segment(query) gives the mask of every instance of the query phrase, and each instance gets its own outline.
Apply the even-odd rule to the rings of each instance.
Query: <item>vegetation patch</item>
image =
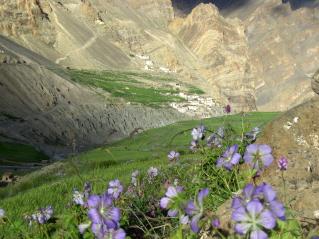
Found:
[[[109,93],[114,97],[119,97],[124,99],[128,102],[141,104],[153,107],[162,107],[172,102],[181,102],[185,100],[177,95],[181,90],[175,86],[182,84],[175,79],[163,76],[153,75],[145,73],[131,72],[101,71],[77,70],[69,70],[68,72],[72,80],[79,83],[96,88],[99,88]],[[190,85],[184,85],[183,89],[186,93],[195,94],[203,94],[204,92],[198,88]]]

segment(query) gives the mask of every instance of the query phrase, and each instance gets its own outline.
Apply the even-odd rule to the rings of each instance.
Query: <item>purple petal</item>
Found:
[[[178,193],[175,187],[171,186],[169,186],[166,193],[166,196],[170,198],[176,197]]]
[[[252,144],[248,146],[247,145],[246,152],[249,154],[255,154],[258,150],[259,148],[257,144]]]
[[[276,193],[270,185],[265,183],[263,186],[263,193],[265,198],[267,202],[273,202],[271,201],[275,200],[276,196]]]
[[[253,160],[253,155],[249,153],[245,152],[247,153],[245,153],[243,158],[246,164],[248,164],[252,162]]]
[[[259,200],[255,199],[256,200],[253,200],[247,203],[247,210],[252,217],[256,218],[258,214],[262,212],[263,208],[263,206],[261,202]]]
[[[116,230],[113,235],[114,237],[112,238],[117,239],[125,239],[126,235],[125,231],[124,230],[120,228],[121,229]]]
[[[114,229],[118,227],[118,223],[110,219],[107,219],[103,221],[104,225],[109,229]]]
[[[120,209],[115,207],[113,209],[112,207],[109,211],[109,215],[113,221],[114,221],[118,222],[120,219]]]
[[[102,220],[101,216],[96,208],[91,208],[90,210],[89,208],[88,215],[88,216],[91,221],[96,224],[100,224]]]
[[[263,154],[271,154],[272,150],[270,146],[265,144],[260,144],[262,145],[258,145],[260,146],[258,147],[260,152]]]
[[[91,208],[95,208],[98,207],[98,206],[100,202],[100,197],[97,195],[91,195],[88,199],[87,204],[88,202],[88,206]]]
[[[285,208],[283,204],[275,200],[272,200],[270,204],[270,208],[274,215],[279,218],[283,220],[285,220]]]
[[[166,209],[167,208],[170,201],[170,198],[166,197],[164,197],[160,200],[160,204],[161,208]]]
[[[92,232],[93,232],[97,239],[98,238],[102,238],[103,236],[103,231],[102,226],[101,224],[97,224],[93,223],[91,227]]]
[[[272,214],[269,210],[266,210],[261,213],[259,218],[258,223],[267,229],[273,229],[276,225],[276,221]]]
[[[217,167],[219,168],[223,166],[224,160],[225,159],[221,157],[217,159],[216,166]]]
[[[190,226],[192,231],[195,233],[198,233],[200,229],[198,225],[199,220],[201,216],[202,215],[195,215],[191,220]]]
[[[267,155],[263,155],[261,159],[262,159],[263,165],[267,167],[270,166],[274,159],[272,155],[270,154],[265,154]]]
[[[235,222],[240,222],[249,220],[249,216],[248,216],[246,211],[244,207],[240,206],[242,207],[237,208],[234,212],[233,210],[232,216],[232,220],[237,221]]]
[[[176,209],[170,209],[168,212],[168,216],[171,217],[176,217],[178,214],[178,210]]]
[[[239,153],[236,153],[231,160],[231,163],[234,165],[238,164],[240,160],[241,156]]]
[[[241,234],[239,235],[243,235],[247,233],[251,227],[252,225],[249,223],[239,223],[235,225],[235,229],[236,233]]]
[[[201,190],[200,191],[198,195],[198,199],[199,205],[202,205],[203,203],[203,199],[209,194],[209,190],[210,189],[206,188]]]
[[[231,155],[237,152],[238,150],[238,145],[236,144],[232,146],[229,148],[229,151]]]
[[[267,235],[264,231],[260,230],[255,230],[253,231],[252,231],[250,235],[250,239],[268,239],[268,236]]]
[[[255,188],[253,184],[250,183],[246,185],[243,190],[243,194],[245,199],[251,199],[254,193]]]
[[[196,213],[197,211],[198,210],[193,201],[189,201],[185,209],[185,211],[188,215],[192,215]]]
[[[113,202],[112,198],[109,194],[105,193],[105,194],[101,196],[101,203],[103,206],[104,207],[108,207],[112,206],[112,202]]]
[[[232,206],[230,206],[234,209],[237,209],[242,206],[242,199],[238,197],[234,197],[236,198],[233,198],[232,202]]]

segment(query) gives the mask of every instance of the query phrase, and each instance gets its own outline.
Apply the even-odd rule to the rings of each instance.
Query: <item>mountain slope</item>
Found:
[[[293,8],[298,4],[293,1],[292,8],[289,3],[283,4],[281,0],[271,0],[267,1],[257,0],[255,1],[249,1],[241,7],[228,10],[223,13],[228,17],[237,17],[241,19],[245,26],[247,39],[248,39],[251,64],[255,66],[257,71],[256,78],[256,95],[258,108],[262,110],[283,110],[299,104],[310,98],[314,95],[311,89],[311,77],[318,67],[319,63],[319,49],[318,45],[319,39],[319,9],[317,4],[310,7]]]
[[[224,19],[213,5],[201,5],[185,19],[177,19],[174,14],[174,10],[170,0],[155,0],[149,1],[141,0],[109,1],[91,0],[66,0],[57,2],[52,0],[30,1],[9,0],[0,9],[0,32],[26,47],[65,67],[70,67],[80,69],[122,69],[130,70],[135,69],[177,74],[183,81],[197,85],[221,103],[226,104],[229,97],[234,97],[233,101],[238,102],[233,106],[239,110],[250,110],[255,109],[254,85],[248,58],[247,45],[242,26],[238,22]],[[201,23],[204,27],[198,28],[198,39],[187,39],[182,32],[191,34],[193,28],[197,28]],[[226,40],[220,39],[223,32],[227,32]],[[186,21],[182,25],[175,23],[179,21]],[[209,20],[204,16],[200,13],[208,14]],[[189,21],[196,18],[194,22]],[[214,67],[219,64],[218,68]]]
[[[0,92],[1,96],[0,107],[0,140],[30,144],[43,151],[53,157],[60,157],[75,150],[79,151],[116,140],[128,136],[136,131],[165,125],[188,117],[171,108],[153,108],[138,104],[129,104],[125,101],[120,99],[112,99],[109,94],[74,83],[68,77],[68,73],[46,59],[41,66],[33,60],[40,60],[36,54],[24,49],[23,51],[19,47],[20,57],[13,52],[18,49],[15,44],[0,45]]]

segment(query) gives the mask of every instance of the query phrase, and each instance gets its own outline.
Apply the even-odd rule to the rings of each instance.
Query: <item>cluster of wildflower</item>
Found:
[[[174,162],[178,161],[180,157],[180,153],[175,151],[171,151],[167,156],[170,162]]]
[[[86,202],[91,192],[92,188],[91,184],[88,182],[87,181],[84,185],[84,187],[83,192],[81,192],[76,189],[73,190],[73,202],[75,205],[86,206]]]
[[[192,138],[193,140],[191,142],[190,149],[193,153],[194,152],[198,149],[199,144],[198,146],[200,140],[204,140],[205,136],[205,132],[206,130],[204,125],[201,125],[196,128],[193,128],[192,133],[191,131]]]
[[[38,209],[36,212],[30,215],[26,215],[25,218],[25,219],[28,223],[30,226],[34,223],[40,224],[44,224],[48,222],[51,219],[53,215],[53,210],[52,206],[46,206],[48,207]]]
[[[136,170],[132,173],[131,178],[131,184],[136,187],[138,183],[138,180],[139,172],[140,171]]]
[[[148,174],[149,179],[151,180],[155,178],[156,176],[157,178],[158,173],[158,169],[154,167],[150,167],[147,172]]]
[[[235,226],[235,230],[237,234],[244,235],[248,235],[252,238],[268,238],[267,231],[275,228],[277,219],[285,220],[285,209],[283,204],[278,201],[276,193],[270,185],[266,183],[263,183],[257,187],[252,184],[247,184],[243,190],[242,195],[234,198],[233,197],[232,206],[233,211],[232,215],[232,219],[236,222]]]
[[[210,147],[216,147],[220,148],[222,145],[223,140],[225,136],[225,131],[224,127],[219,127],[218,129],[207,138],[207,146]]]
[[[256,172],[256,175],[258,175],[265,169],[270,166],[274,159],[272,155],[272,150],[270,146],[263,144],[251,144],[247,146],[247,147],[243,158],[246,164],[250,165]],[[217,163],[217,167],[223,167],[228,170],[232,170],[233,166],[238,164],[240,162],[241,156],[238,152],[238,145],[236,144],[227,149],[223,154],[222,156],[218,158]]]
[[[114,200],[118,199],[123,191],[123,187],[119,180],[116,179],[109,182],[107,191],[101,195],[89,195],[91,191],[91,187],[87,184],[85,185],[84,194],[83,192],[84,197],[87,197],[87,202],[84,203],[88,209],[88,215],[90,222],[81,224],[79,226],[79,230],[82,235],[90,226],[92,231],[96,238],[101,239],[107,238],[114,239],[124,239],[126,234],[124,230],[119,227],[120,215],[120,209],[114,206]]]
[[[165,197],[161,198],[160,203],[161,208],[166,209],[168,209],[168,216],[171,217],[175,217],[178,215],[179,211],[179,207],[178,203],[179,195],[183,190],[183,188],[179,186],[169,186],[165,194]]]
[[[222,156],[218,158],[216,166],[219,167],[223,167],[227,169],[228,170],[232,170],[233,166],[237,165],[239,162],[241,158],[241,156],[238,152],[238,145],[236,144],[227,149],[223,154]]]
[[[278,161],[277,163],[278,165],[279,170],[282,171],[286,171],[288,167],[288,159],[286,157],[282,156]]]
[[[113,199],[117,199],[121,196],[120,195],[123,191],[123,187],[119,180],[117,179],[114,180],[109,182],[109,187],[107,191],[108,195],[111,195]]]

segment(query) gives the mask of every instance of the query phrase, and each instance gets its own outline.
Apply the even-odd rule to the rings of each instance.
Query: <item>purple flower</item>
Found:
[[[221,224],[219,219],[213,219],[212,222],[212,226],[215,228],[220,228]]]
[[[237,209],[241,207],[246,207],[249,202],[257,199],[261,202],[266,209],[272,212],[273,216],[273,217],[278,218],[282,220],[285,220],[285,210],[284,205],[277,200],[277,196],[276,193],[270,185],[266,183],[262,183],[262,184],[258,186],[254,186],[254,185],[250,183],[245,186],[242,192],[242,195],[234,198],[233,197],[232,206],[233,209]]]
[[[286,171],[288,167],[288,159],[286,157],[282,156],[278,161],[278,167],[280,170],[281,171]]]
[[[0,219],[4,218],[5,216],[5,211],[4,210],[0,208]]]
[[[244,157],[245,162],[253,167],[257,172],[258,173],[262,171],[265,168],[269,167],[271,163],[272,163],[274,159],[272,155],[272,150],[270,146],[263,144],[252,144],[248,146],[247,145],[246,151]]]
[[[81,205],[82,207],[85,203],[84,202],[84,194],[79,192],[80,191],[74,190],[73,193],[73,202],[77,205]]]
[[[241,156],[238,152],[238,145],[236,144],[227,149],[224,153],[217,161],[217,167],[223,167],[227,169],[228,170],[232,170],[233,166],[239,163]]]
[[[194,140],[191,142],[190,149],[192,152],[196,152],[198,148],[198,144],[196,140],[195,142]]]
[[[47,206],[46,208],[42,208],[38,210],[38,211],[34,213],[30,216],[26,216],[26,218],[29,222],[29,225],[31,225],[33,221],[39,224],[44,224],[51,218],[53,214],[53,210],[52,206]]]
[[[151,179],[155,178],[158,174],[158,169],[154,167],[150,167],[147,172],[150,179]]]
[[[225,113],[229,114],[230,112],[231,114],[231,107],[228,103],[228,105],[226,105],[224,109]]]
[[[131,178],[131,182],[136,188],[137,184],[137,178],[139,174],[139,172],[140,171],[136,170],[132,173]]]
[[[171,208],[174,203],[175,198],[177,198],[179,193],[183,191],[183,188],[179,186],[175,187],[171,186],[169,186],[166,193],[165,192],[165,197],[161,198],[160,203],[161,208],[166,209],[170,208],[169,212],[168,210],[168,215],[171,217],[176,217],[178,213],[178,209],[176,208]]]
[[[106,225],[102,224],[92,224],[92,231],[96,237],[98,239],[124,239],[126,235],[124,230],[120,228],[108,228]]]
[[[205,135],[204,136],[205,130],[205,126],[201,125],[199,127],[195,128],[194,127],[191,134],[192,136],[194,141],[198,141],[204,139]]]
[[[109,182],[109,187],[107,191],[109,195],[111,195],[114,199],[118,199],[120,195],[123,191],[123,187],[118,179],[116,179],[114,180]]]
[[[265,239],[269,237],[264,230],[267,229],[269,230],[274,228],[276,225],[276,221],[272,214],[269,210],[264,208],[262,204],[257,198],[249,202],[244,208],[243,206],[238,208],[233,211],[232,216],[232,220],[236,221],[235,230],[240,235],[249,235],[251,239],[258,239],[260,238]]]
[[[187,205],[186,206],[185,211],[188,215],[192,217],[190,223],[191,230],[195,233],[198,233],[200,229],[198,224],[200,220],[202,217],[204,209],[203,202],[204,198],[208,196],[209,191],[206,187],[205,189],[200,190],[197,197],[197,200],[193,201],[189,201]]]
[[[175,161],[179,160],[180,156],[180,153],[175,151],[171,151],[168,155],[168,159],[171,161]]]
[[[95,195],[91,195],[88,200],[88,205],[89,209],[88,216],[92,223],[92,231],[94,226],[95,229],[98,225],[103,229],[104,224],[108,229],[113,228],[117,228],[118,223],[120,219],[120,210],[112,205],[113,201],[111,196],[107,194],[105,194],[101,196]]]

